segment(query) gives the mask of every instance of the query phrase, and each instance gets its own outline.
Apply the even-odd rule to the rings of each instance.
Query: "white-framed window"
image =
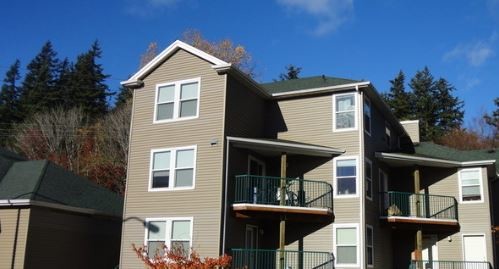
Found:
[[[356,130],[357,126],[357,112],[356,101],[357,97],[356,93],[347,93],[345,94],[337,94],[333,95],[333,131],[345,131]]]
[[[465,169],[460,169],[458,175],[459,186],[460,196],[460,203],[479,203],[483,202],[482,172],[481,168],[467,168]]]
[[[334,248],[336,255],[335,263],[336,267],[359,267],[359,247],[358,224],[334,224]]]
[[[164,252],[164,248],[182,251],[186,257],[189,255],[192,245],[192,237],[193,217],[186,217],[184,218],[147,218],[145,222],[145,236],[144,245],[147,246],[147,253],[150,258],[154,258],[156,256],[163,256]]]
[[[365,160],[364,172],[365,180],[365,192],[366,198],[372,201],[373,197],[373,179],[372,181],[373,173],[372,163],[367,157]]]
[[[159,123],[180,120],[192,119],[198,117],[199,109],[200,78],[165,83],[156,85],[155,107],[154,112],[154,123]]]
[[[390,128],[388,124],[385,124],[385,139],[386,145],[389,147],[387,148],[391,148],[391,132]]]
[[[187,146],[189,147],[184,147],[160,149],[155,149],[151,150],[150,178],[149,183],[149,191],[179,190],[184,189],[193,189],[195,185],[196,158],[197,146]]]
[[[366,225],[366,263],[368,267],[373,267],[374,265],[374,230],[372,226],[367,224]]]
[[[364,102],[363,110],[364,118],[364,130],[370,137],[371,133],[371,104],[370,100],[365,97]]]
[[[349,197],[358,197],[358,182],[357,178],[358,172],[358,158],[355,156],[347,157],[343,157],[335,158],[334,164],[335,182],[336,189],[335,196],[339,198],[342,197],[346,198]]]

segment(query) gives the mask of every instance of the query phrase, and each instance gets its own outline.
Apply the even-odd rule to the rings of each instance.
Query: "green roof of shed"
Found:
[[[261,86],[267,90],[271,94],[278,93],[295,91],[300,90],[318,88],[325,87],[336,86],[353,83],[361,82],[362,81],[349,79],[333,77],[323,76],[315,76],[311,77],[303,78],[289,80],[279,81],[261,84]]]
[[[422,142],[414,147],[416,155],[449,160],[464,162],[468,161],[491,160],[496,160],[495,167],[496,165],[496,173],[499,173],[499,151],[483,150],[461,150],[455,149],[440,145],[430,142]]]
[[[15,199],[26,199],[37,201],[53,203],[72,207],[95,210],[109,215],[121,217],[123,208],[123,198],[117,194],[98,185],[65,169],[46,160],[40,160],[36,161],[18,161],[13,163],[3,177],[0,177],[0,200]]]

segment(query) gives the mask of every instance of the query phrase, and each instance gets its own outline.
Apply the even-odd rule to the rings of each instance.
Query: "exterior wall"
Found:
[[[360,131],[362,120],[362,112],[357,112],[357,129],[351,131],[333,132],[333,94],[325,94],[303,98],[296,98],[281,100],[278,101],[278,108],[281,113],[284,125],[282,125],[278,133],[278,138],[325,146],[347,150],[341,157],[349,156],[357,157],[359,161],[358,166],[357,184],[359,197],[363,196],[362,168],[360,152],[361,153]],[[345,223],[359,224],[361,216],[360,198],[335,198],[333,206],[335,217],[334,224]],[[333,248],[334,235],[333,234],[333,224],[330,224],[313,233],[306,236],[303,241],[304,250],[324,251],[331,252]],[[333,178],[334,172],[334,158],[319,165],[315,168],[306,172],[303,178],[324,180],[332,184],[334,189],[336,188]],[[361,111],[360,94],[356,94],[357,110]],[[297,249],[299,242],[294,242],[289,249]],[[359,227],[358,236],[360,237],[365,234]],[[360,255],[364,255],[361,248]],[[362,244],[358,244],[360,249]]]
[[[131,248],[132,244],[142,245],[144,241],[145,229],[143,222],[146,218],[159,217],[193,217],[192,247],[202,256],[218,256],[219,252],[221,215],[222,176],[223,164],[222,160],[223,150],[223,122],[226,75],[219,75],[211,68],[211,64],[180,49],[144,79],[144,87],[134,91],[134,104],[130,147],[126,202],[125,206],[121,258],[121,268],[137,268],[142,266]],[[148,192],[151,149],[197,145],[195,184],[194,190]],[[200,77],[199,118],[174,122],[153,124],[155,90],[156,84],[193,78]],[[212,140],[218,140],[217,145],[209,145]]]
[[[30,216],[30,209],[26,208],[2,208],[0,211],[0,268],[24,268],[25,264],[26,244],[28,233],[28,227]]]
[[[113,268],[118,264],[119,256],[121,228],[121,220],[117,218],[102,217],[37,207],[31,209],[29,224],[29,231],[27,240],[25,268],[104,268]]]
[[[419,126],[419,122],[418,120],[415,120],[411,121],[402,121],[400,122],[410,137],[413,143],[419,143],[420,141]]]

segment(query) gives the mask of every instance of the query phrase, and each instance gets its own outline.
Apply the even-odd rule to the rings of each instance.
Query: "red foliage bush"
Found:
[[[186,256],[185,257],[183,249],[167,249],[166,246],[164,255],[157,255],[153,258],[149,258],[147,254],[147,246],[137,247],[133,244],[133,249],[139,258],[146,266],[146,268],[153,269],[223,269],[230,268],[232,257],[225,254],[222,256],[215,258],[207,257],[203,259],[192,249],[190,255]]]

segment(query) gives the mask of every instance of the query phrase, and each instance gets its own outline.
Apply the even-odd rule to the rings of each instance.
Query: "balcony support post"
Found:
[[[414,191],[416,198],[416,211],[417,217],[421,217],[420,197],[419,193],[421,188],[420,187],[420,171],[418,166],[415,166],[414,171]],[[420,226],[416,232],[415,243],[415,257],[414,257],[416,261],[421,261],[422,259],[423,238],[422,231],[422,227]],[[421,264],[417,263],[417,269],[423,268],[422,267],[422,262]]]
[[[286,200],[286,193],[287,159],[287,154],[282,152],[281,157],[281,166],[280,173],[281,171],[280,180],[280,205],[284,207]],[[280,222],[279,246],[280,251],[279,258],[279,263],[280,269],[285,269],[285,231],[286,221],[284,216],[282,216]]]

